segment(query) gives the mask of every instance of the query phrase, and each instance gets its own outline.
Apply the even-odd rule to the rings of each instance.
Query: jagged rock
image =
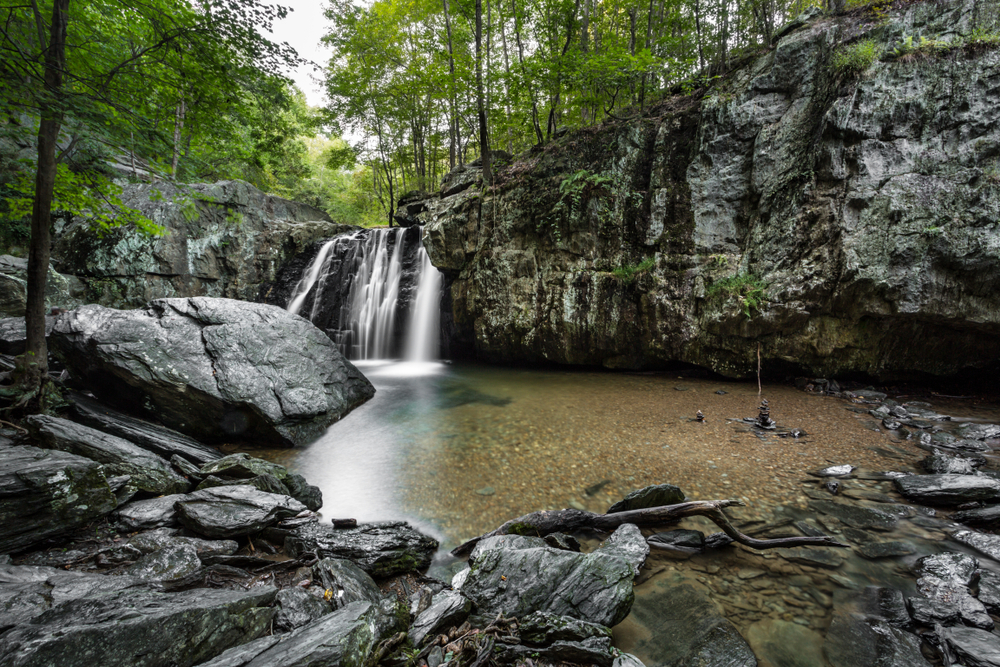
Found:
[[[23,316],[23,295],[21,305],[22,316],[0,318],[0,354],[15,356],[24,353],[26,342],[26,331],[25,320]],[[45,316],[45,334],[47,339],[51,333],[55,318],[50,316]],[[9,312],[2,297],[3,291],[0,286],[0,312]],[[0,282],[8,276],[1,275]]]
[[[282,480],[288,490],[290,495],[303,504],[309,509],[313,511],[319,511],[322,507],[323,503],[321,490],[317,486],[308,484],[306,480],[302,475],[296,474],[290,474]]]
[[[996,424],[987,424],[968,422],[958,426],[957,433],[961,438],[981,441],[1000,438],[1000,425]]]
[[[522,643],[532,646],[547,646],[557,641],[565,641],[578,642],[592,637],[609,639],[613,636],[610,628],[571,617],[538,611],[523,617],[519,621],[519,635]]]
[[[678,574],[669,574],[657,578],[653,589],[645,592],[642,603],[633,608],[632,614],[636,621],[649,631],[638,642],[636,648],[644,654],[652,664],[668,667],[686,667],[695,665],[707,667],[757,667],[757,660],[747,643],[733,624],[723,616],[707,588]]]
[[[249,479],[266,474],[270,474],[281,481],[288,476],[287,469],[283,466],[261,459],[252,457],[245,453],[235,453],[201,465],[199,472],[203,477],[213,476],[223,479]]]
[[[462,592],[474,601],[479,614],[494,615],[499,614],[518,617],[537,611],[543,611],[572,617],[607,626],[614,626],[627,615],[634,598],[632,583],[649,550],[640,532],[634,525],[625,523],[601,547],[590,553],[582,554],[550,548],[542,539],[508,535],[485,538],[477,544],[469,560],[471,570],[461,587]]]
[[[978,590],[977,599],[982,602],[986,609],[992,613],[1000,613],[1000,575],[988,570],[982,570],[978,584]]]
[[[301,588],[294,587],[279,591],[276,600],[278,611],[275,617],[275,627],[284,633],[308,624],[332,612],[331,606],[323,600],[319,599]]]
[[[362,667],[367,664],[370,656],[379,643],[404,627],[401,618],[389,603],[354,602],[307,625],[301,627],[283,636],[271,646],[263,643],[250,650],[235,649],[199,667],[308,667],[322,665],[336,665],[346,667]]]
[[[183,475],[194,483],[200,483],[202,480],[198,466],[179,455],[175,454],[170,457],[171,464]]]
[[[0,460],[0,553],[12,553],[20,551],[51,537],[74,530],[108,513],[116,507],[117,501],[106,480],[102,466],[94,461],[68,453],[31,447],[10,447],[3,450]]]
[[[236,552],[239,546],[237,542],[230,540],[224,540],[212,541],[180,535],[178,529],[166,528],[159,528],[140,533],[129,539],[128,544],[137,549],[143,554],[150,554],[158,550],[177,545],[190,546],[201,558],[218,555],[230,555]]]
[[[312,567],[313,577],[319,581],[325,590],[331,592],[330,601],[334,608],[338,608],[350,603],[360,601],[378,602],[384,597],[372,577],[352,561],[340,558],[324,558]]]
[[[976,532],[971,530],[960,530],[949,534],[951,539],[972,548],[996,561],[1000,561],[1000,535],[996,535]]]
[[[913,502],[935,505],[958,505],[972,501],[1000,502],[1000,481],[987,477],[967,475],[913,475],[896,479],[894,482],[899,492]]]
[[[923,467],[928,473],[935,474],[953,474],[970,475],[975,474],[977,466],[973,464],[973,460],[961,457],[936,454],[927,457],[921,461]]]
[[[978,560],[965,554],[945,552],[921,558],[917,561],[915,569],[919,576],[917,588],[920,595],[909,598],[908,605],[911,616],[918,623],[932,626],[962,623],[990,630],[994,625],[983,604],[972,596],[968,587],[977,581],[980,573]]]
[[[174,430],[136,418],[114,410],[87,396],[77,393],[73,393],[68,397],[74,418],[79,422],[101,431],[117,436],[167,459],[179,454],[185,460],[201,465],[221,457],[221,453],[190,438]]]
[[[675,548],[699,550],[703,549],[705,545],[705,536],[703,532],[694,530],[678,529],[676,530],[666,531],[655,533],[646,540],[652,545],[671,548]]]
[[[194,573],[203,567],[198,553],[193,546],[184,544],[176,544],[159,549],[144,556],[136,563],[122,571],[122,574],[139,578],[162,581],[169,581],[179,579]]]
[[[203,589],[172,593],[133,588],[106,593],[99,592],[55,605],[46,612],[0,636],[0,664],[4,667],[86,667],[94,664],[95,656],[99,656],[100,664],[109,667],[166,667],[172,665],[193,665],[209,659],[229,648],[255,639],[266,631],[275,612],[268,607],[275,597],[276,588],[259,587],[248,591]]]
[[[646,667],[636,656],[626,653],[619,653],[616,657],[611,667]]]
[[[438,545],[436,540],[415,530],[405,522],[376,522],[359,525],[355,528],[337,529],[330,525],[309,524],[297,528],[285,539],[285,548],[293,558],[307,552],[314,552],[321,558],[329,557],[350,559],[373,577],[380,578],[424,569],[428,566]]]
[[[236,485],[217,487],[187,494],[175,503],[178,520],[188,529],[211,538],[228,538],[252,534],[276,523],[283,518],[294,516],[305,510],[305,506],[290,497],[259,491],[253,487]]]
[[[612,513],[680,503],[684,501],[684,493],[680,488],[669,484],[651,485],[631,492],[622,500],[614,504],[606,512]]]
[[[175,472],[168,461],[128,441],[67,420],[45,415],[33,415],[26,420],[33,436],[47,447],[91,459],[102,464],[107,475],[128,475],[139,490],[158,495],[164,494],[185,493],[189,488],[189,482]]]
[[[969,586],[976,582],[979,575],[979,563],[977,559],[966,554],[951,552],[942,552],[918,559],[914,568],[919,576],[932,576],[947,582],[952,582],[964,586]]]
[[[823,652],[832,667],[930,667],[930,663],[924,658],[920,649],[920,640],[917,636],[896,627],[885,617],[879,614],[878,606],[872,604],[870,596],[839,590],[834,594],[833,617],[824,641]]]
[[[472,601],[459,591],[455,590],[444,590],[433,596],[430,606],[419,614],[414,620],[409,630],[409,638],[414,647],[420,647],[425,638],[439,632],[462,624],[468,617],[472,610]]]
[[[967,667],[1000,667],[1000,637],[990,632],[973,628],[957,627],[941,628],[939,632],[940,636],[954,651]]]
[[[179,525],[175,509],[175,503],[186,496],[182,493],[157,498],[135,501],[121,507],[115,512],[115,516],[120,524],[129,531],[149,530],[164,527],[170,527]]]
[[[611,647],[611,639],[603,637],[592,637],[578,641],[557,641],[545,647],[516,645],[510,646],[501,644],[498,649],[497,659],[504,663],[521,663],[526,659],[536,659],[556,664],[563,663],[595,665],[602,667],[612,667],[615,659],[615,654]]]
[[[833,501],[815,500],[809,502],[809,507],[821,513],[834,517],[849,526],[856,528],[886,531],[894,528],[897,522],[896,517],[877,509]]]
[[[975,509],[959,511],[952,514],[950,518],[954,521],[968,525],[989,528],[995,528],[1000,527],[1000,505],[990,505],[985,507]]]
[[[166,425],[205,442],[241,440],[283,446],[312,442],[332,423],[372,396],[375,388],[339,352],[331,339],[309,322],[274,306],[223,299],[199,298],[154,300],[145,310],[117,311],[90,304],[59,317],[52,334],[53,346],[61,355],[69,370],[105,401],[126,406],[138,413],[151,412]]]
[[[290,496],[289,490],[279,479],[269,474],[264,474],[250,479],[228,480],[209,475],[194,489],[197,491],[224,486],[249,486],[261,491],[274,494]]]

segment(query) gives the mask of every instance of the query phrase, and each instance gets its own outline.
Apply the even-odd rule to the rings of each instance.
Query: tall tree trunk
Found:
[[[451,23],[450,21],[449,0],[443,0],[443,4],[448,45],[450,79],[449,102],[450,108],[449,131],[449,160],[450,168],[454,169],[456,165],[456,158],[461,159],[460,138],[460,131],[458,117],[456,95],[455,90],[457,86],[456,80]]]
[[[562,78],[560,73],[556,82],[556,90],[552,100],[552,104],[549,113],[547,127],[547,134],[550,138],[557,130],[558,118],[558,108],[560,103]],[[576,0],[572,12],[568,17],[567,26],[567,34],[565,43],[561,53],[560,58],[565,57],[572,42],[573,31],[576,15],[578,14],[580,6],[580,0]]]
[[[504,90],[504,102],[507,121],[505,131],[507,139],[507,153],[514,154],[512,130],[511,125],[512,114],[510,98],[510,90],[511,72],[508,46],[504,26],[505,22],[501,16],[500,25],[500,31],[502,42],[504,67],[506,76]]]
[[[176,107],[175,116],[175,125],[173,135],[173,153],[171,165],[171,177],[176,180],[177,169],[181,150],[181,140],[185,117],[186,109],[185,102],[182,97]]]
[[[484,187],[488,187],[492,184],[491,159],[489,144],[486,112],[485,105],[482,71],[482,0],[475,0],[475,34],[476,84],[480,148],[482,164],[482,172]]]
[[[703,47],[703,43],[701,25],[701,17],[699,0],[694,0],[694,10],[696,29],[696,37],[699,60],[699,71],[703,70],[705,66],[705,61]]]
[[[516,4],[516,0],[511,0],[512,9],[514,20],[516,41],[518,48],[519,63],[522,75],[529,90],[529,94],[531,101],[532,124],[539,144],[544,143],[544,136],[540,127],[539,117],[536,94],[532,85],[528,77],[524,61],[524,51],[520,33],[519,21]]]
[[[48,371],[45,332],[45,294],[51,250],[51,211],[57,168],[56,149],[63,116],[61,105],[69,0],[55,0],[48,44],[45,53],[44,85],[46,93],[38,135],[38,152],[34,196],[31,219],[31,232],[27,273],[26,318],[26,351],[20,362],[21,386],[28,391],[40,389]]]

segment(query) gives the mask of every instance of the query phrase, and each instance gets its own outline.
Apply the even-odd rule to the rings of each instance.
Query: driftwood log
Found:
[[[741,500],[705,500],[606,514],[600,514],[572,509],[541,511],[528,514],[506,522],[498,528],[468,541],[452,550],[452,555],[459,557],[468,556],[479,541],[488,537],[511,534],[543,537],[554,532],[570,532],[588,529],[606,531],[612,531],[623,524],[630,523],[642,528],[653,528],[673,523],[685,517],[706,516],[719,526],[733,541],[755,549],[766,549],[780,547],[813,546],[844,547],[848,546],[828,536],[778,538],[774,539],[757,539],[744,534],[735,528],[722,510],[726,507],[745,505]]]

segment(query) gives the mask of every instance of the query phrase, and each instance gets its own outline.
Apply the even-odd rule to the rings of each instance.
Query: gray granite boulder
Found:
[[[174,503],[178,520],[191,531],[207,537],[226,539],[258,532],[276,523],[283,518],[292,517],[306,510],[305,506],[288,496],[263,492],[249,486],[231,485],[207,489],[184,495]]]
[[[834,596],[833,617],[824,641],[823,652],[832,667],[930,667],[930,663],[923,657],[920,647],[920,638],[897,627],[896,612],[881,613],[869,594],[838,590]]]
[[[175,471],[169,461],[126,440],[71,421],[45,415],[32,415],[27,421],[33,436],[47,447],[74,454],[102,463],[108,476],[128,475],[135,486],[141,491],[157,495],[183,493],[189,489],[191,483]]]
[[[375,394],[371,383],[339,353],[333,341],[311,323],[274,306],[223,299],[197,297],[154,300],[144,310],[118,311],[91,304],[59,316],[52,333],[53,346],[71,372],[101,399],[139,414],[149,413],[171,428],[204,442],[229,442],[236,440],[287,447],[314,441],[332,423]]]
[[[0,461],[0,553],[13,553],[27,548],[48,538],[77,529],[110,512],[116,507],[117,501],[105,477],[103,466],[92,460],[64,452],[27,447],[10,447],[4,449]]]
[[[407,522],[375,522],[359,525],[355,528],[337,529],[330,525],[308,524],[296,528],[285,540],[286,551],[293,557],[309,552],[314,552],[321,558],[331,557],[351,560],[371,576],[378,578],[425,569],[429,565],[438,545],[437,540],[414,529]]]

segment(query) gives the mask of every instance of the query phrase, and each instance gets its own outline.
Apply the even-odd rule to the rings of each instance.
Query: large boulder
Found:
[[[137,412],[153,415],[166,425],[205,442],[243,441],[288,447],[313,441],[332,423],[375,394],[371,383],[341,355],[332,341],[308,321],[273,306],[218,298],[156,299],[144,310],[118,311],[91,304],[60,316],[52,333],[53,345],[73,374],[103,400]]]
[[[48,538],[77,529],[113,510],[117,503],[105,477],[103,467],[95,461],[68,453],[29,447],[11,447],[5,449],[0,457],[0,553],[9,553],[23,550]]]
[[[341,558],[351,560],[372,577],[386,577],[398,574],[422,570],[428,567],[438,544],[437,540],[414,529],[406,522],[373,522],[346,529],[312,523],[296,528],[285,540],[285,549],[293,558],[312,551],[320,558]]]
[[[186,527],[194,532],[207,537],[224,539],[256,533],[276,523],[283,518],[292,517],[306,510],[305,506],[288,496],[264,492],[247,485],[232,485],[211,488],[188,494],[177,500],[175,507],[179,521]]]
[[[540,611],[571,617],[610,627],[622,621],[628,613],[634,600],[633,581],[648,554],[649,548],[636,525],[626,524],[617,529],[600,548],[586,554],[551,548],[543,539],[511,535],[484,538],[474,549],[469,561],[470,569],[461,584],[461,592],[473,600],[479,613],[495,616],[501,612],[506,616],[518,617]]]
[[[28,424],[33,436],[46,447],[78,455],[102,463],[108,476],[128,475],[139,490],[157,495],[183,493],[191,486],[186,479],[175,472],[168,461],[124,439],[63,419],[46,415],[34,415],[28,418]]]

